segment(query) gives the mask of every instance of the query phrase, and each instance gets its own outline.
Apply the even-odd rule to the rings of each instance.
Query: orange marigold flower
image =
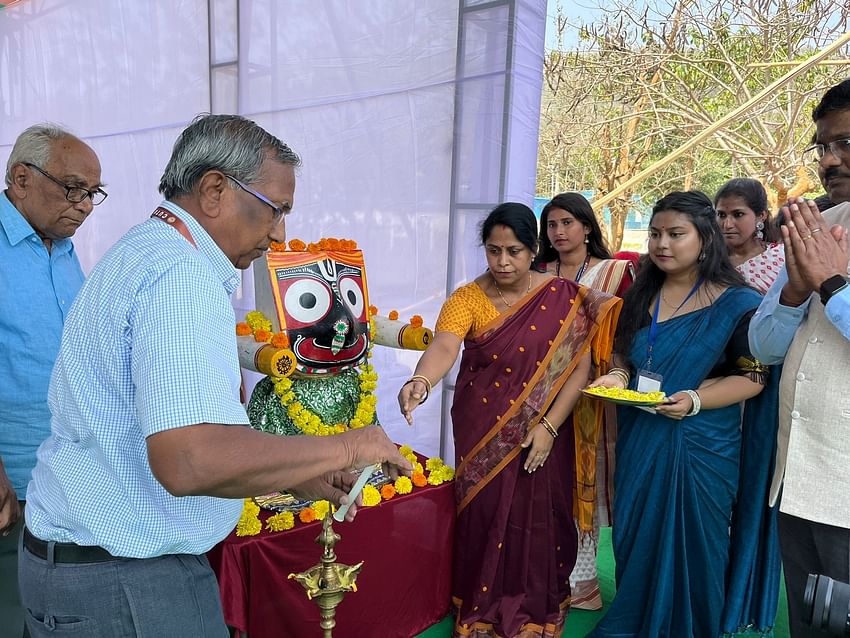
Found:
[[[421,327],[423,324],[423,318],[419,315],[413,315],[410,320],[409,322],[412,327]]]
[[[330,250],[337,251],[341,249],[341,240],[334,238],[328,238],[328,247]]]
[[[388,318],[393,321],[398,319],[399,315],[398,311],[396,310],[391,310],[389,313]]]
[[[308,246],[306,248],[308,252],[312,253],[316,253],[320,251],[321,249],[319,244],[312,242],[306,245]]]
[[[321,238],[318,244],[319,248],[322,250],[327,250],[328,248],[328,244],[329,240],[326,238]]]
[[[286,251],[286,244],[281,242],[273,242],[275,241],[269,243],[269,249],[273,252],[282,252]]]
[[[370,316],[373,316],[378,314],[378,309],[375,305],[370,305],[369,308],[369,312]]]
[[[302,252],[308,247],[302,240],[298,239],[293,239],[288,242],[290,250],[294,252]]]
[[[248,324],[244,322],[236,323],[236,334],[239,336],[247,336],[252,334],[251,328]]]
[[[278,348],[289,348],[291,342],[285,332],[278,332],[273,335],[270,343],[273,347]]]
[[[412,476],[412,480],[413,484],[417,487],[423,487],[427,485],[427,478],[423,472],[413,472]]]
[[[396,490],[393,484],[386,484],[380,489],[381,496],[383,500],[389,500],[396,495]]]
[[[315,521],[317,518],[317,514],[315,510],[311,507],[306,507],[299,512],[299,520],[304,523],[309,523]]]
[[[272,332],[265,330],[257,330],[254,336],[256,342],[261,343],[268,343],[272,338]]]

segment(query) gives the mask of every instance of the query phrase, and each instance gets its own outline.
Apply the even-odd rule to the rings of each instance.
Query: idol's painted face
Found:
[[[268,257],[281,327],[288,335],[292,350],[296,358],[298,371],[307,374],[321,374],[339,371],[361,363],[369,344],[368,301],[362,255],[359,251],[345,252],[328,251],[320,253],[275,253]]]

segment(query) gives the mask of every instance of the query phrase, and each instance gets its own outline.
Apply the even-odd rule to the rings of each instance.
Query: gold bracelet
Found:
[[[613,374],[621,376],[626,380],[627,385],[630,378],[630,373],[626,369],[619,367],[613,367],[609,369],[608,374]]]
[[[552,425],[545,415],[541,417],[540,422],[547,431],[553,438],[553,439],[558,437],[558,432]]]

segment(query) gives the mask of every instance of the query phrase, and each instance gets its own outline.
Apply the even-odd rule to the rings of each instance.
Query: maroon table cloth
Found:
[[[453,533],[455,512],[452,482],[434,487],[414,488],[413,492],[359,511],[353,523],[334,523],[334,530],[342,537],[335,547],[338,562],[349,564],[365,561],[357,580],[357,592],[349,592],[337,608],[335,638],[410,638],[445,617],[449,608]],[[253,638],[321,638],[319,607],[308,599],[301,585],[287,578],[290,573],[303,572],[320,561],[322,548],[314,541],[321,531],[321,521],[305,524],[297,522],[293,529],[282,532],[265,532],[265,521],[272,513],[261,510],[264,531],[255,536],[237,537],[234,532],[207,554],[218,578],[226,623]]]

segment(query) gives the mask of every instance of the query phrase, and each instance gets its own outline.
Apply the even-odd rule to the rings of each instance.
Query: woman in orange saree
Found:
[[[573,521],[574,442],[570,414],[593,364],[605,368],[620,303],[618,299],[530,269],[536,249],[536,221],[528,206],[504,203],[490,214],[481,229],[488,260],[489,272],[454,292],[442,309],[434,341],[399,394],[400,407],[407,418],[429,389],[450,370],[463,343],[464,347],[452,411],[457,470],[456,485],[457,514],[452,592],[457,613],[454,637],[552,638],[561,634],[570,602],[569,576],[576,558],[577,536]]]

